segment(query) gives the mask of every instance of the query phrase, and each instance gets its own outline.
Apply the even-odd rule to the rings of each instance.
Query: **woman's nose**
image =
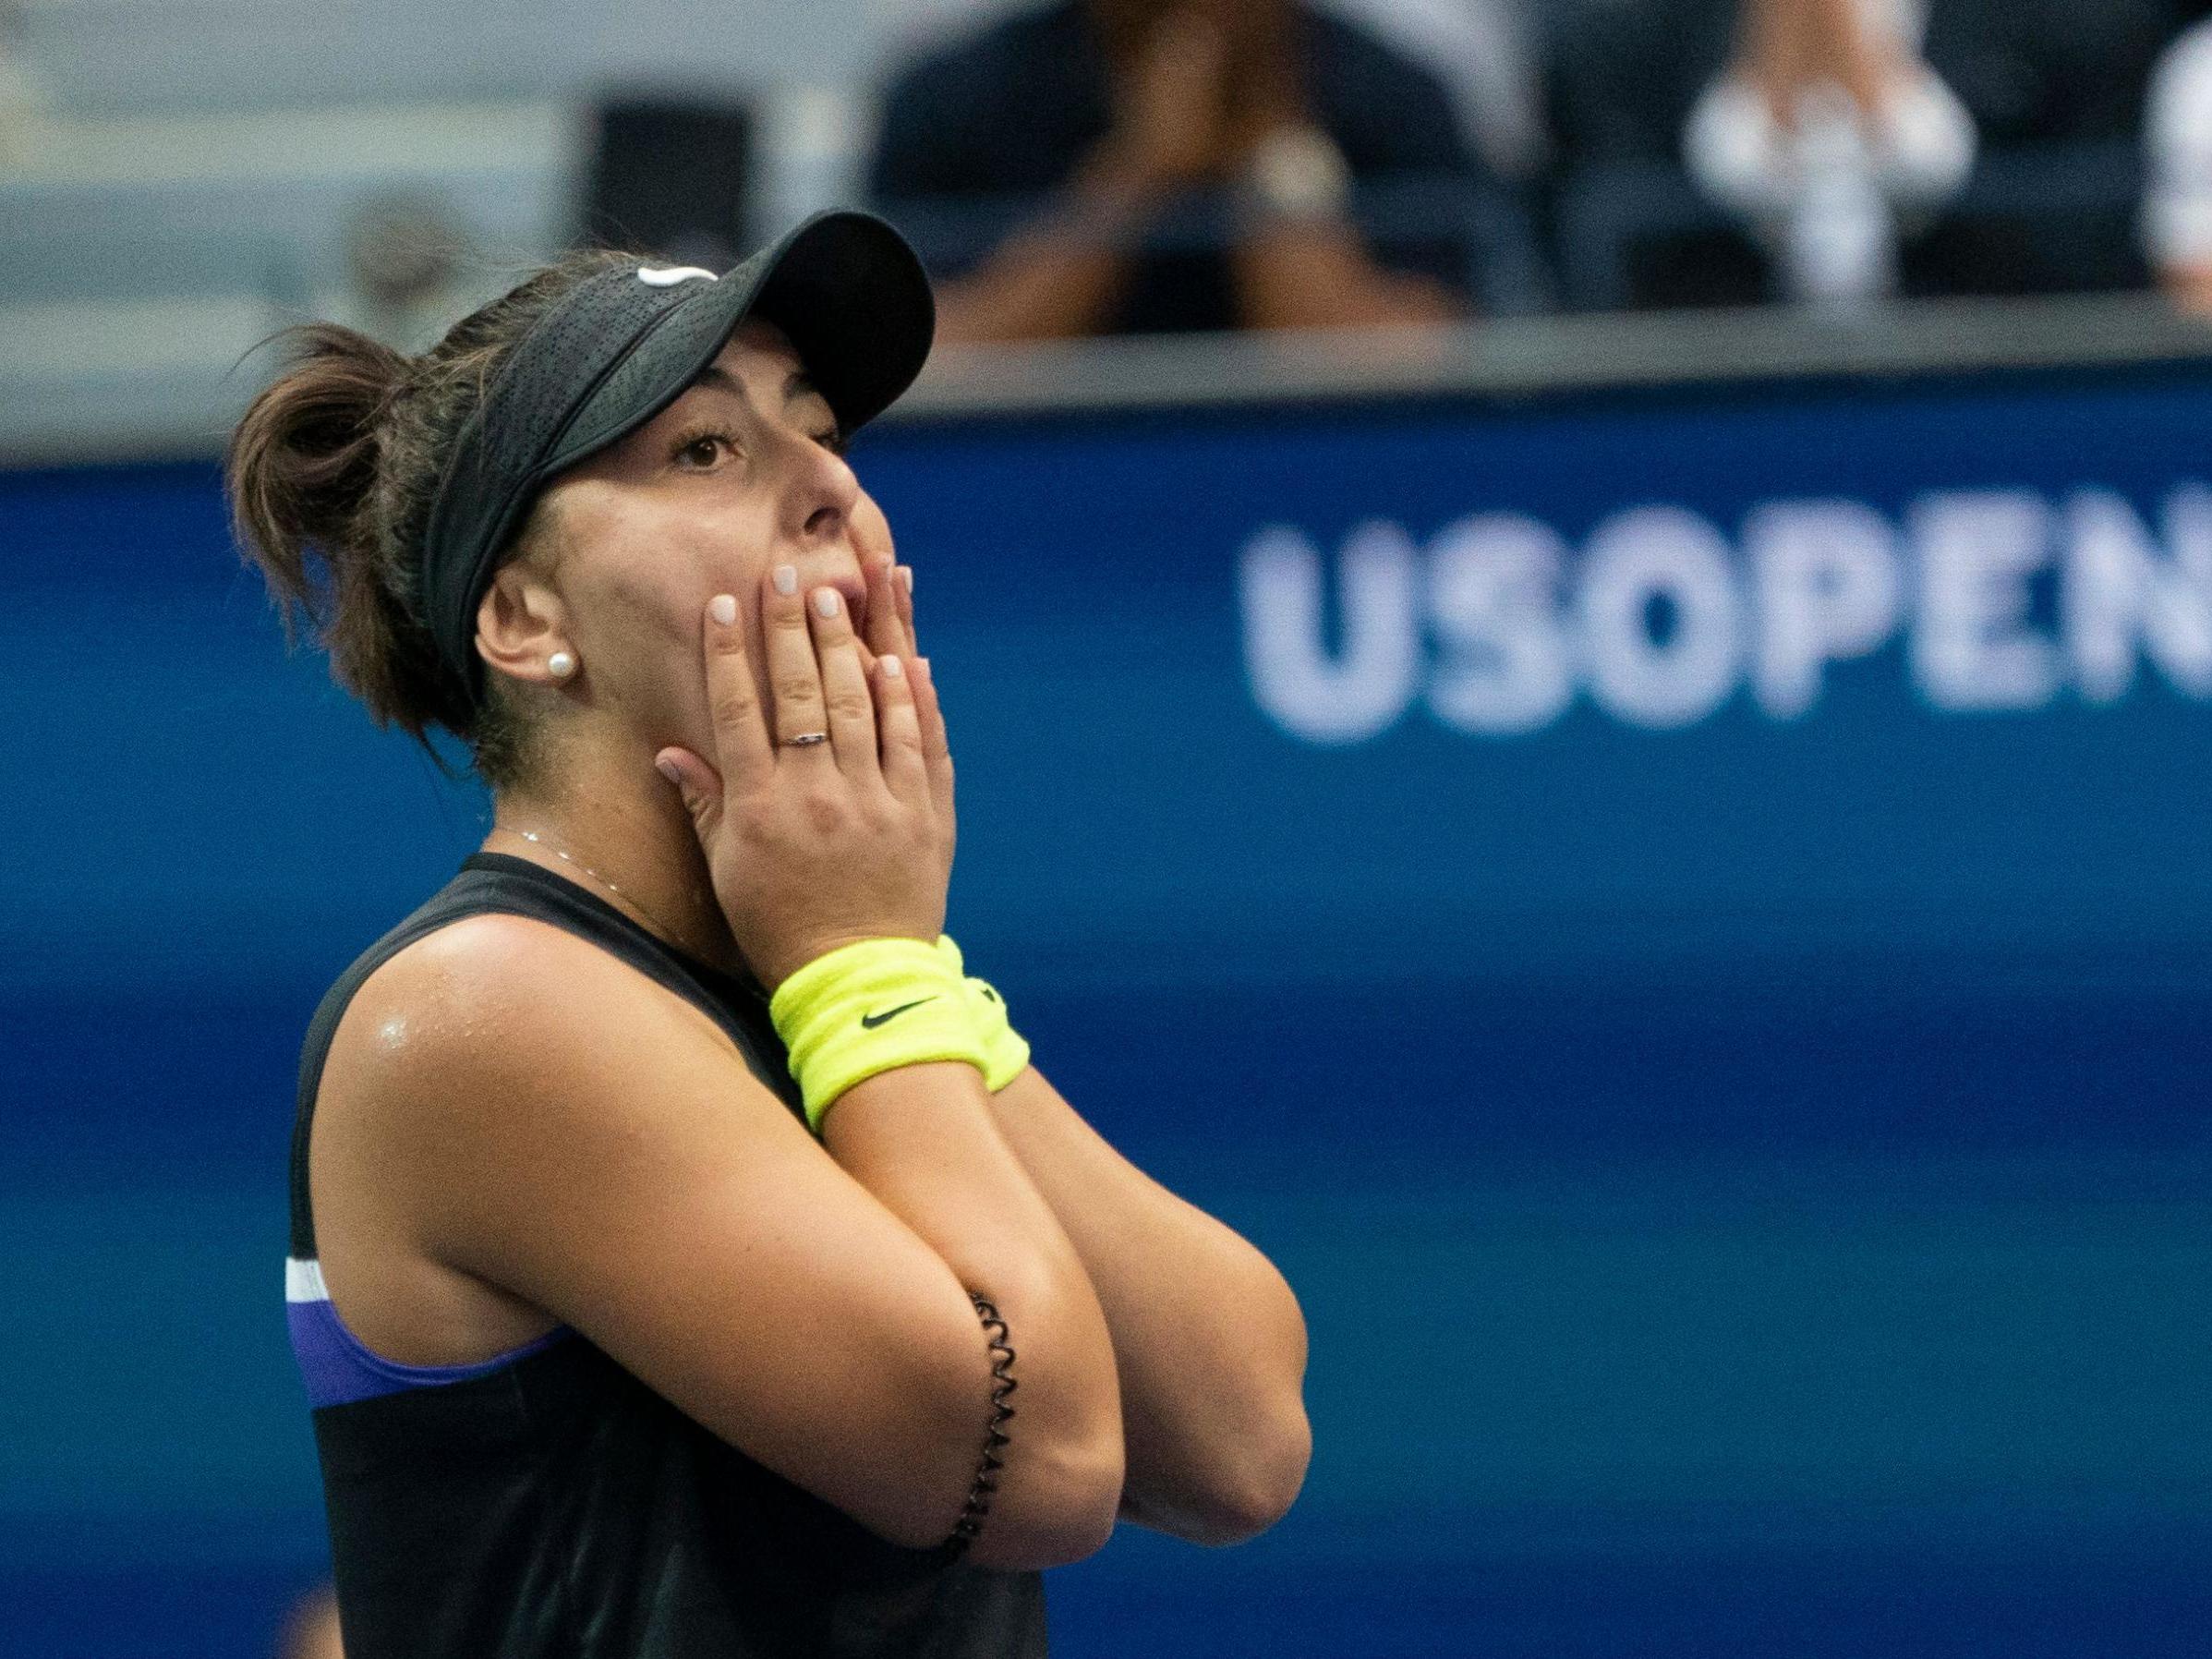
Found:
[[[849,539],[852,515],[861,495],[857,478],[845,459],[812,439],[806,439],[796,465],[792,508],[797,534],[808,543]]]

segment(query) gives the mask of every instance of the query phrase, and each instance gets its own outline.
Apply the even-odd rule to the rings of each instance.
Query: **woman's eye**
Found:
[[[710,467],[716,464],[722,449],[734,449],[732,442],[726,435],[716,433],[704,433],[686,440],[676,450],[676,459],[695,468]]]

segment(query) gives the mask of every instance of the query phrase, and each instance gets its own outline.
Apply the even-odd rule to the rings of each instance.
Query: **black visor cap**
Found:
[[[476,701],[483,671],[474,646],[476,612],[497,565],[538,493],[557,475],[634,431],[675,401],[713,360],[741,322],[755,316],[781,327],[844,433],[850,434],[888,407],[918,376],[934,337],[934,304],[920,260],[891,226],[871,214],[843,211],[819,214],[723,275],[633,261],[592,277],[562,298],[514,349],[475,422],[461,434],[432,510],[423,550],[424,594],[441,658]]]

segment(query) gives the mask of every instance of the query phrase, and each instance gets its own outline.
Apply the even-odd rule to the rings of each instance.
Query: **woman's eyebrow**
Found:
[[[700,371],[694,381],[693,385],[717,389],[749,403],[750,399],[742,383],[733,376],[718,365],[710,364]],[[801,396],[821,395],[804,369],[793,370],[786,379],[783,388],[783,400],[787,404]]]
[[[721,391],[749,404],[749,398],[742,383],[733,376],[717,365],[710,364],[700,371],[693,382],[694,387],[705,387]]]

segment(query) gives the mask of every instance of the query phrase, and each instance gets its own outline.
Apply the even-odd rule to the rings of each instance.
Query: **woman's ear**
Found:
[[[574,647],[568,634],[564,604],[558,593],[518,560],[497,572],[478,608],[475,647],[488,666],[528,684],[558,685],[572,677],[577,662]]]

